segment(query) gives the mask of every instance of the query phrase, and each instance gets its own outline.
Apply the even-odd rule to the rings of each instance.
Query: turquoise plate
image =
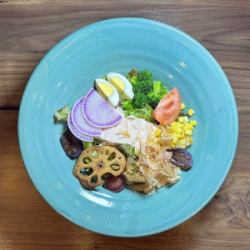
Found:
[[[118,18],[98,22],[80,29],[68,36],[51,49],[35,69],[25,90],[21,105],[18,130],[21,152],[27,170],[34,184],[46,201],[59,213],[71,221],[87,229],[107,235],[127,237],[132,237],[150,235],[169,229],[185,221],[195,214],[204,207],[215,194],[223,182],[230,168],[236,150],[238,134],[238,120],[235,100],[229,83],[220,66],[207,50],[191,37],[177,29],[162,23],[146,19],[130,18]],[[55,125],[53,121],[53,115],[56,110],[66,104],[70,106],[80,97],[86,93],[92,85],[95,78],[100,77],[111,71],[127,73],[131,68],[146,69],[150,70],[157,79],[161,79],[170,88],[176,86],[180,89],[183,99],[188,107],[193,107],[196,112],[195,118],[199,124],[194,135],[194,143],[190,150],[194,158],[194,165],[191,171],[183,173],[180,181],[170,188],[164,187],[151,196],[144,196],[126,189],[120,193],[113,193],[102,188],[91,192],[82,188],[72,173],[74,162],[67,158],[59,142],[59,138],[63,129],[62,125]]]

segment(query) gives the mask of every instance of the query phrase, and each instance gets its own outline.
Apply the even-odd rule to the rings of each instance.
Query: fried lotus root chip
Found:
[[[74,168],[73,172],[83,186],[88,189],[93,189],[98,186],[103,185],[106,177],[110,175],[117,176],[121,175],[125,171],[126,161],[125,157],[117,148],[110,146],[99,146],[93,147],[88,148],[82,152],[78,159]]]

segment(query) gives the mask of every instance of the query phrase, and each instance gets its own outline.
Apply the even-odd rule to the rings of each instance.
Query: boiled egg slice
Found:
[[[116,87],[118,91],[122,98],[127,99],[133,99],[134,95],[133,89],[131,84],[128,79],[124,76],[122,74],[118,73],[110,72],[112,73],[107,74],[107,79],[112,85]]]
[[[119,94],[116,88],[109,82],[103,79],[95,79],[95,84],[96,88],[100,95],[101,95],[110,102],[111,105],[115,107],[118,105],[119,101]]]

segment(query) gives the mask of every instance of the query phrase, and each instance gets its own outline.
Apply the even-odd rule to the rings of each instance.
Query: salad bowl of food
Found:
[[[102,21],[82,28],[68,36],[51,49],[35,69],[26,88],[22,101],[19,117],[19,140],[22,156],[29,175],[37,189],[45,199],[56,211],[75,223],[90,230],[107,235],[127,237],[143,236],[157,233],[171,228],[187,220],[205,206],[218,190],[225,178],[231,166],[237,145],[238,131],[238,121],[235,101],[231,87],[224,73],[216,61],[206,49],[188,35],[168,25],[151,20],[135,18],[119,18]]]

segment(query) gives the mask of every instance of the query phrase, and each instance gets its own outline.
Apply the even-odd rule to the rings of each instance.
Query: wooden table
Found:
[[[5,250],[76,249],[113,249],[118,250],[131,249],[170,250],[191,249],[201,250],[205,249],[220,250],[250,250],[250,163],[250,82],[250,0],[244,0],[170,0],[166,1],[156,0],[148,1],[136,0],[113,0],[101,1],[87,0],[83,1],[35,0],[0,0],[0,148],[1,152],[0,163],[0,249]],[[156,19],[180,28],[187,32],[200,41],[210,50],[220,63],[225,71],[230,81],[237,99],[240,122],[240,134],[238,150],[233,166],[223,186],[211,202],[199,213],[185,223],[169,231],[154,236],[135,239],[127,239],[107,237],[90,232],[72,224],[56,213],[41,197],[35,189],[27,175],[20,156],[17,137],[17,124],[18,110],[22,93],[30,74],[43,55],[58,41],[66,35],[82,26],[99,20],[119,16],[135,16]]]

